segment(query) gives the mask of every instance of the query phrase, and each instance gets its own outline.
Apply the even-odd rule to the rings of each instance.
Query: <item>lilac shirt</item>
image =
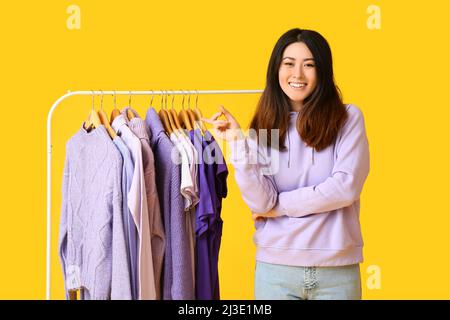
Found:
[[[113,128],[122,139],[129,149],[134,163],[134,168],[133,177],[130,190],[128,194],[128,206],[133,216],[133,220],[136,226],[138,233],[138,273],[139,295],[139,300],[151,300],[156,299],[156,293],[151,242],[150,227],[148,217],[148,210],[147,197],[145,185],[145,177],[143,165],[143,161],[142,148],[140,139],[136,137],[127,124],[124,116],[120,114],[114,120],[111,125]]]
[[[164,263],[163,286],[163,299],[168,300],[191,300],[195,299],[194,283],[191,276],[192,272],[191,260],[188,249],[189,237],[186,231],[186,221],[184,217],[184,199],[180,193],[181,173],[180,165],[172,162],[171,153],[174,146],[170,139],[165,132],[159,117],[154,108],[148,108],[145,121],[150,134],[150,144],[155,156],[156,184],[158,193],[161,211],[163,215],[166,238],[166,246]]]
[[[127,196],[130,190],[134,171],[134,166],[131,155],[129,150],[123,141],[118,135],[113,140],[113,141],[121,154],[123,159],[122,178],[122,201],[124,228],[130,270],[132,295],[132,300],[137,300],[139,296],[138,287],[137,270],[137,245],[138,241],[137,230],[133,220],[133,217],[128,207]]]

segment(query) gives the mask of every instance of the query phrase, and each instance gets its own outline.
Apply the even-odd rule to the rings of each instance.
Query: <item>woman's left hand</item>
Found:
[[[274,210],[272,210],[267,213],[263,214],[259,214],[253,213],[252,216],[253,221],[259,220],[260,219],[264,220],[268,218],[274,218],[278,216]]]

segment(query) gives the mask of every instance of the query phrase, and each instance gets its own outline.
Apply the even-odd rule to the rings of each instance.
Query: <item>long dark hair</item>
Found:
[[[317,75],[317,85],[315,89],[303,102],[303,106],[299,113],[296,126],[300,136],[305,143],[317,151],[321,151],[334,142],[347,117],[346,109],[342,101],[342,95],[334,80],[331,50],[328,43],[324,37],[315,31],[295,28],[288,31],[279,38],[272,52],[269,63],[266,80],[266,86],[258,103],[256,111],[250,124],[250,128],[256,130],[257,135],[260,129],[267,129],[268,135],[267,145],[271,145],[270,129],[279,129],[280,144],[280,150],[286,150],[284,143],[289,124],[289,113],[291,109],[289,98],[283,91],[279,84],[278,74],[284,50],[289,45],[296,42],[303,42],[311,52],[314,58]]]

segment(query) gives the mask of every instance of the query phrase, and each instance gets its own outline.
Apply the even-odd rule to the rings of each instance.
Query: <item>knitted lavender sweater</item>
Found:
[[[102,126],[89,132],[82,127],[68,142],[66,146],[66,157],[63,180],[62,208],[60,226],[60,233],[58,246],[65,282],[66,296],[69,290],[83,288],[83,297],[87,299],[131,299],[130,274],[127,258],[122,211],[121,175],[122,171],[122,159],[120,154],[104,127]]]

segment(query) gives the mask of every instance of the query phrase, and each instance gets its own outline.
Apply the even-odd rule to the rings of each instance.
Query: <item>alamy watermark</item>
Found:
[[[366,11],[369,15],[367,19],[366,25],[369,30],[380,30],[381,28],[381,9],[379,6],[375,5],[369,5]]]
[[[81,29],[81,11],[79,6],[74,4],[67,6],[66,13],[69,14],[69,15],[66,21],[66,25],[69,30],[77,30]]]
[[[269,134],[269,130],[263,129],[257,131],[253,129],[249,129],[246,133],[240,129],[235,132],[228,132],[232,136],[240,137],[241,138],[227,142],[221,139],[213,139],[213,137],[209,132],[202,136],[199,130],[195,130],[191,136],[188,130],[183,129],[173,134],[170,138],[174,144],[171,154],[171,159],[174,164],[181,164],[187,154],[190,163],[199,164],[223,164],[225,161],[222,151],[230,147],[232,151],[233,162],[241,164],[257,164],[262,175],[272,175],[278,172],[279,168],[279,140],[280,134],[279,129],[271,129]],[[185,142],[187,137],[194,147],[197,156],[193,156]]]
[[[381,268],[377,265],[371,265],[366,268],[366,273],[370,274],[369,275],[366,281],[366,285],[369,290],[380,290],[381,288]]]

